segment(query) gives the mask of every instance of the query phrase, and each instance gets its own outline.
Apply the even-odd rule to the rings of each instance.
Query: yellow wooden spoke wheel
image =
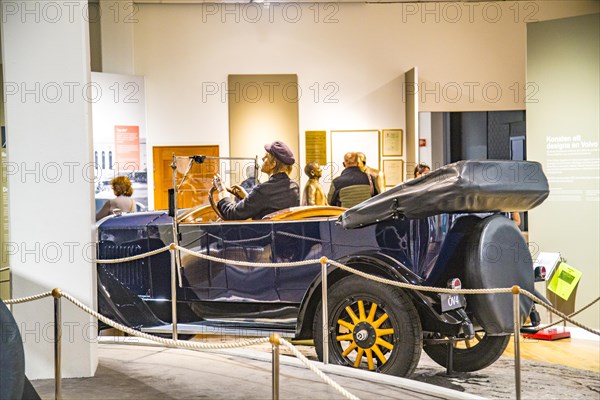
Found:
[[[357,276],[350,276],[340,280],[331,287],[329,299],[329,353],[331,362],[351,367],[403,376],[411,375],[420,357],[422,336],[418,314],[408,295],[397,288],[366,280]],[[322,329],[320,312],[318,311],[313,328],[314,336],[317,353],[322,359]]]
[[[354,360],[353,366],[358,368],[365,359],[369,370],[375,370],[375,364],[383,365],[387,361],[386,354],[393,350],[394,345],[388,341],[393,339],[394,329],[391,327],[381,327],[385,322],[389,320],[388,314],[379,308],[376,303],[370,303],[368,315],[365,310],[365,302],[359,299],[354,306],[358,312],[350,305],[346,306],[344,310],[345,315],[341,316],[337,321],[339,334],[336,337],[336,341],[344,343],[342,356],[346,357],[353,356]]]

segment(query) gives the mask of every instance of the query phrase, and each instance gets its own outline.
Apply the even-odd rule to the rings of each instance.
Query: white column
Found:
[[[7,170],[9,189],[9,260],[12,272],[13,298],[28,296],[58,287],[74,296],[93,308],[96,301],[96,272],[90,256],[94,254],[93,227],[93,178],[91,116],[91,102],[103,95],[90,85],[90,70],[87,1],[2,1],[2,46],[4,66],[5,100],[8,158]],[[15,306],[13,312],[21,331],[25,349],[26,373],[30,379],[53,378],[53,318],[52,297]],[[62,365],[63,377],[80,377],[93,375],[97,366],[96,321],[63,299],[63,352]]]

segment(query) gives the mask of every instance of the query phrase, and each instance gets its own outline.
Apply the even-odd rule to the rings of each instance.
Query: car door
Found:
[[[272,223],[257,221],[242,221],[240,222],[225,222],[220,224],[219,255],[223,259],[236,260],[257,263],[267,263],[272,262]],[[220,301],[265,302],[269,302],[279,300],[275,287],[275,268],[270,268],[247,266],[242,266],[227,262],[224,266],[227,282],[227,290],[220,294]]]
[[[287,221],[273,223],[273,261],[279,263],[285,263],[312,259],[317,260],[322,256],[331,254],[330,233],[329,223],[327,219],[319,220]],[[320,262],[314,264],[296,267],[282,267],[276,269],[276,276],[277,288],[280,300],[284,302],[300,303],[310,284],[320,271]]]
[[[227,289],[227,281],[225,271],[223,264],[212,261],[182,252],[181,255],[182,277],[185,300],[213,300],[221,296]],[[180,246],[205,256],[222,257],[222,241],[220,231],[220,226],[217,224],[198,224],[196,225],[180,225]]]

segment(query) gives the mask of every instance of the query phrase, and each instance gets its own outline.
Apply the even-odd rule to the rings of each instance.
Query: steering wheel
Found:
[[[218,189],[214,184],[209,191],[208,198],[211,206],[216,214],[220,220],[226,220],[223,216],[217,206],[218,200],[216,202],[213,194],[218,193]],[[226,190],[240,200],[244,199],[247,195],[245,189],[238,185],[234,185],[231,187],[225,187]]]
[[[213,185],[209,191],[208,198],[210,204],[213,210],[216,214],[219,219],[220,220],[224,220],[223,216],[217,206],[217,203],[214,198],[214,194],[218,192],[218,189]]]

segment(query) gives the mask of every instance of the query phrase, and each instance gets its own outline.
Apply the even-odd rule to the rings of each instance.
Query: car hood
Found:
[[[357,228],[394,218],[422,218],[444,213],[468,213],[524,211],[532,209],[542,203],[549,195],[548,182],[539,162],[521,161],[486,160],[478,161],[469,160],[449,164],[419,178],[406,182],[361,203],[349,209],[339,217],[338,221],[345,229]]]
[[[102,221],[99,225],[99,228],[103,229],[120,228],[133,228],[144,227],[152,223],[155,224],[170,224],[172,220],[165,211],[153,211],[151,212],[147,212],[125,213],[119,216],[115,216]]]

